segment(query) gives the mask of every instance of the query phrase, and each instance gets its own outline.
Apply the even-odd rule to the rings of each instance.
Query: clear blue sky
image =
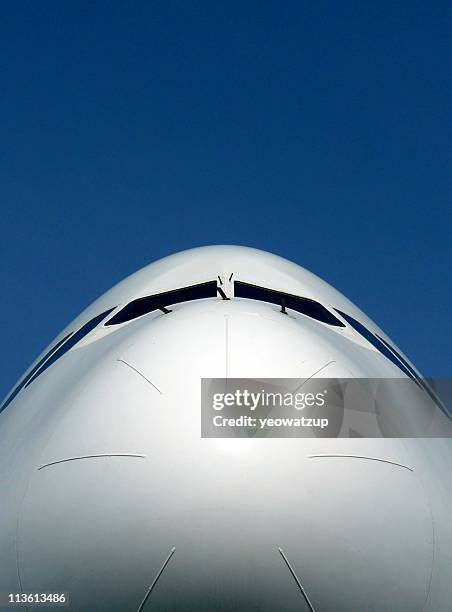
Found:
[[[44,346],[92,300],[122,278],[151,261],[178,250],[211,243],[238,243],[272,251],[295,261],[329,281],[371,316],[428,376],[450,376],[451,294],[450,208],[451,23],[447,2],[204,2],[3,2],[0,23],[0,177],[2,366],[0,372],[0,395],[4,395]]]

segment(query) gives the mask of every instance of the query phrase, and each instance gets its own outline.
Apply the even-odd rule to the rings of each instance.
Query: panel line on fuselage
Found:
[[[316,612],[302,584],[294,570],[283,550],[281,548],[277,548],[279,552],[290,572],[295,581],[305,600],[311,612]]]
[[[320,458],[349,458],[369,460],[374,461],[381,462],[393,465],[399,467],[404,468],[414,473],[414,469],[406,465],[386,459],[375,457],[361,455],[349,454],[339,454],[325,453],[323,454],[315,454],[307,456],[309,459]]]
[[[53,461],[44,464],[38,467],[38,471],[43,469],[47,467],[63,463],[68,462],[86,459],[116,457],[145,458],[148,456],[144,454],[126,453],[104,453],[102,454],[95,454],[76,456]]]
[[[132,365],[123,359],[121,358],[116,360],[118,361],[118,362],[123,364],[132,370],[141,377],[148,383],[158,392],[163,395],[163,391],[148,378],[140,371]]]

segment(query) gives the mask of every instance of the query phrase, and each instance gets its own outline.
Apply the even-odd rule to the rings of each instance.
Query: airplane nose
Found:
[[[158,536],[153,542],[160,552],[160,560],[149,577],[149,584],[168,554],[170,539],[175,550],[146,602],[150,609],[179,611],[194,610],[250,611],[298,610],[336,612],[420,610],[426,600],[433,553],[433,537],[428,507],[421,487],[414,473],[404,466],[354,457],[322,456],[300,459],[296,471],[289,467],[291,460],[280,445],[273,448],[273,454],[287,465],[287,470],[272,471],[271,462],[264,458],[264,446],[254,439],[250,445],[257,458],[243,457],[233,463],[224,454],[224,463],[213,463],[226,488],[217,487],[214,477],[203,471],[202,478],[205,487],[212,492],[201,506],[189,504],[184,510],[162,519]],[[237,470],[247,471],[248,477],[238,475]]]
[[[415,474],[405,467],[356,457],[319,455],[310,457],[300,451],[299,440],[249,439],[246,453],[229,454],[209,440],[196,454],[190,446],[176,453],[156,447],[154,457],[98,457],[50,465],[36,473],[31,481],[20,519],[19,548],[22,579],[29,588],[71,592],[74,611],[110,612],[141,611],[199,612],[257,610],[262,612],[312,610],[338,612],[420,610],[426,598],[433,554],[431,525],[427,504]]]
[[[358,439],[326,440],[253,438],[216,440],[200,437],[200,378],[210,372],[245,372],[256,351],[263,352],[264,375],[283,373],[304,356],[327,357],[322,337],[310,352],[310,335],[304,331],[294,338],[292,321],[278,313],[272,319],[262,310],[249,312],[248,305],[226,303],[230,317],[225,319],[224,303],[212,308],[188,307],[172,320],[165,314],[158,323],[144,327],[105,354],[86,375],[81,393],[77,387],[64,403],[48,407],[56,421],[43,449],[39,448],[40,469],[34,465],[17,523],[17,552],[22,582],[29,591],[70,592],[73,612],[178,612],[249,611],[355,612],[420,610],[426,600],[433,555],[432,525],[428,505],[416,475],[408,465],[371,459],[396,455],[395,441]],[[225,337],[229,343],[225,362]]]
[[[275,535],[269,527],[276,521],[271,516],[257,515],[232,509],[200,510],[172,518],[168,524],[168,532],[178,534],[178,543],[171,549],[153,578],[142,602],[142,611],[159,610],[209,612],[220,610],[224,612],[273,612],[277,610],[309,612],[311,608],[305,594],[301,591],[288,566],[275,543]],[[163,548],[159,539],[158,549]]]

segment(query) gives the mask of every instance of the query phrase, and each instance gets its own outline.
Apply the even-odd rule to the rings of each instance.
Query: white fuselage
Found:
[[[57,337],[51,347],[109,309],[114,309],[49,365],[31,376],[0,413],[0,592],[69,592],[72,610],[81,612],[157,610],[236,611],[308,610],[337,612],[451,610],[452,597],[452,532],[449,516],[452,499],[452,441],[445,439],[275,439],[271,438],[209,439],[200,436],[200,378],[398,377],[406,375],[338,313],[342,311],[394,346],[379,328],[340,293],[299,266],[275,256],[252,249],[225,246],[196,249],[165,258],[132,275],[96,301]],[[200,284],[215,280],[225,294],[164,305],[120,324],[104,325],[134,300]],[[277,304],[234,296],[235,280],[316,301],[344,325],[332,325],[288,308],[286,315]],[[283,552],[305,593],[300,589],[279,549]]]

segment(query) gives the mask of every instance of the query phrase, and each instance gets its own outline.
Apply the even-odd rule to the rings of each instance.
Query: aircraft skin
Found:
[[[268,253],[245,247],[211,246],[178,253],[151,264],[118,284],[87,308],[49,345],[50,349],[72,334],[39,370],[32,365],[15,396],[5,398],[0,416],[0,593],[70,593],[70,609],[78,612],[205,611],[257,611],[374,612],[447,611],[452,610],[451,439],[200,438],[200,378],[400,377],[406,374],[338,314],[342,311],[393,347],[393,343],[369,318],[339,292],[300,266]],[[285,315],[277,304],[233,296],[236,280],[317,301],[344,326],[331,325],[290,309]],[[133,300],[216,280],[224,294],[167,305],[122,323],[105,325]],[[54,606],[44,604],[38,610],[53,610]],[[102,319],[84,326],[112,308]]]

